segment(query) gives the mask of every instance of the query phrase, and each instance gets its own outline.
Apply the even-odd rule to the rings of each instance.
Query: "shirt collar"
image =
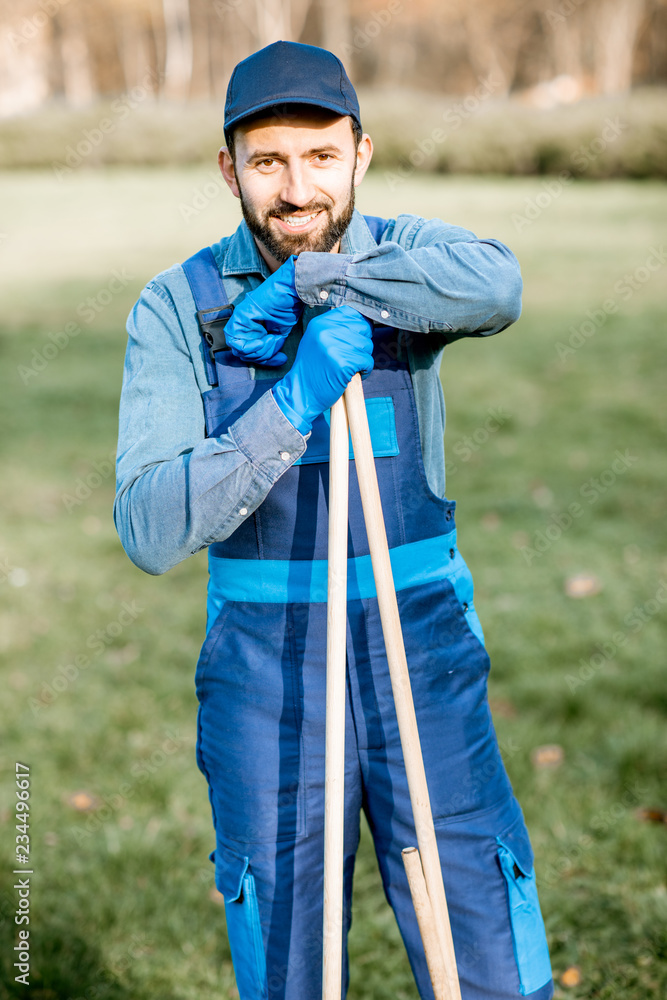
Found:
[[[254,239],[244,219],[228,242],[222,265],[222,276],[241,275],[255,273],[268,278],[270,272],[266,263],[261,256]],[[362,214],[356,208],[349,226],[341,240],[341,253],[352,254],[372,249],[377,245]]]
[[[232,275],[259,274],[266,278],[271,274],[266,263],[261,256],[254,239],[244,219],[228,241],[222,264],[222,271],[223,277]]]
[[[371,233],[363,215],[355,208],[350,225],[341,240],[341,244],[340,253],[353,254],[374,249],[377,245],[376,241]]]

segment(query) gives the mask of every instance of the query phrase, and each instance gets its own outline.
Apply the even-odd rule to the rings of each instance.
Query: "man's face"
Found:
[[[373,148],[367,135],[356,149],[350,119],[314,110],[281,119],[275,116],[258,120],[237,129],[235,133],[235,162],[233,166],[227,150],[221,150],[220,164],[223,175],[235,195],[240,198],[244,219],[258,242],[260,251],[272,268],[284,262],[291,254],[306,251],[328,252],[337,250],[341,237],[349,225],[354,208],[354,189],[365,173]]]

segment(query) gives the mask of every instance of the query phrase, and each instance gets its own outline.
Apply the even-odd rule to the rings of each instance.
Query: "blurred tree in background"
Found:
[[[521,92],[527,102],[546,107],[587,96],[622,94],[633,86],[667,83],[667,0],[449,0],[333,0],[0,0],[0,116],[35,110],[54,100],[74,108],[142,87],[157,97],[173,101],[222,100],[231,69],[243,57],[280,37],[328,47],[341,56],[356,83],[368,86],[397,86],[450,94],[466,93],[490,76],[496,96]]]

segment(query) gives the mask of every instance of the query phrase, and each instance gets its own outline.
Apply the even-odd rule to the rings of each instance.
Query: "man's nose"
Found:
[[[307,170],[300,164],[290,164],[285,172],[280,196],[285,203],[300,207],[304,207],[314,199],[315,189],[308,176]]]

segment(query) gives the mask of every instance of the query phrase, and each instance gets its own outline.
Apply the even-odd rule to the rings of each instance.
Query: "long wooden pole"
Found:
[[[325,795],[324,859],[323,975],[322,986],[322,1000],[340,1000],[342,977],[344,826],[345,716],[347,584],[348,489],[349,485],[349,433],[346,409],[342,397],[331,407],[330,445],[327,641],[326,678]]]
[[[367,417],[361,377],[356,374],[344,393],[375,580],[379,608],[417,837],[426,885],[435,920],[440,946],[446,969],[447,1000],[461,1000],[461,996],[444,886],[433,822],[396,596]]]
[[[415,846],[402,849],[402,856],[424,949],[432,985],[436,1000],[449,995],[447,991],[447,974],[438,936],[432,908],[425,881],[419,851]]]

